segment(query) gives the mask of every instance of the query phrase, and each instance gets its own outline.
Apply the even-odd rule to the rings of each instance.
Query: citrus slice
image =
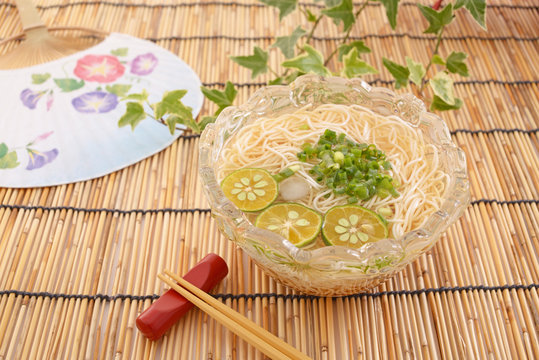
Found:
[[[325,215],[322,230],[323,241],[328,245],[338,245],[350,248],[358,248],[369,242],[375,242],[388,236],[388,229],[387,222],[380,216],[374,212],[358,205],[345,205],[341,206],[336,206],[328,210]]]
[[[271,206],[258,215],[255,222],[255,226],[272,231],[284,237],[297,247],[303,247],[313,242],[316,238],[320,230],[322,223],[322,216],[314,210],[297,203],[279,203]]]
[[[232,201],[240,210],[248,212],[260,211],[269,206],[278,197],[278,184],[269,172],[263,169],[255,168],[245,168],[234,171],[222,180],[221,187],[226,197]]]

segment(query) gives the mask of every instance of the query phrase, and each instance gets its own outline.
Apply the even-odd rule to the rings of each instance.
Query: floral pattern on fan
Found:
[[[38,169],[55,160],[59,153],[59,150],[55,148],[48,150],[37,150],[34,145],[46,139],[54,133],[51,131],[40,135],[24,146],[9,148],[6,143],[0,141],[0,170],[7,169],[12,169],[20,166],[18,151],[21,151],[27,154],[28,158],[27,164],[25,170],[33,170]]]
[[[82,113],[106,113],[116,108],[120,98],[128,96],[133,83],[141,81],[139,77],[147,76],[152,73],[158,64],[158,58],[151,52],[140,54],[130,60],[127,59],[129,49],[125,48],[113,49],[110,54],[88,54],[78,59],[73,70],[73,77],[68,76],[66,71],[66,77],[54,77],[49,73],[40,73],[32,74],[32,83],[36,87],[23,89],[20,95],[21,103],[29,109],[34,110],[38,107],[41,99],[46,97],[45,107],[48,112],[52,108],[55,96],[64,96],[64,93],[71,93],[80,90],[70,101],[75,110]],[[126,67],[130,69],[126,73]]]
[[[109,55],[87,55],[77,61],[77,64],[74,70],[74,74],[81,79],[101,83],[109,83],[114,81],[124,74],[125,68],[116,56]]]
[[[99,91],[94,91],[82,95],[73,99],[72,103],[75,109],[80,112],[87,113],[104,113],[109,111],[113,109],[117,106],[118,102],[116,94],[107,92]]]

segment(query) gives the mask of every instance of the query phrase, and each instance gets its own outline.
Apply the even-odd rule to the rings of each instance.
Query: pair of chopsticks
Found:
[[[175,281],[173,281],[162,274],[157,275],[160,279],[185,298],[227,328],[256,348],[273,359],[301,359],[310,360],[310,358],[301,352],[279,338],[224,304],[182,278],[174,274],[168,270],[164,270],[164,273]]]

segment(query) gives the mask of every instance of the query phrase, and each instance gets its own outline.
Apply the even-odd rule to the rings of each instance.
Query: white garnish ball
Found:
[[[293,176],[289,178],[282,181],[279,185],[279,191],[282,198],[286,201],[294,201],[305,197],[310,193],[311,187],[309,183],[304,179],[298,176]]]

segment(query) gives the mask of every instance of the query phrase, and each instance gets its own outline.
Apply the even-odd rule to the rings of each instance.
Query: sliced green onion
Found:
[[[363,200],[367,200],[376,195],[384,198],[390,195],[394,197],[400,196],[396,189],[399,184],[395,182],[387,171],[392,169],[391,163],[387,161],[385,153],[377,148],[374,144],[356,143],[346,138],[344,133],[337,133],[327,128],[316,144],[304,143],[301,152],[297,154],[299,160],[303,162],[310,162],[314,165],[310,172],[318,182],[323,183],[337,195],[348,194],[350,204]]]
[[[379,209],[378,212],[380,215],[386,218],[391,217],[393,215],[393,211],[388,207],[383,207]]]
[[[301,167],[298,165],[293,165],[287,168],[286,168],[277,174],[273,175],[273,178],[278,182],[280,182],[285,179],[290,177],[296,173]]]

